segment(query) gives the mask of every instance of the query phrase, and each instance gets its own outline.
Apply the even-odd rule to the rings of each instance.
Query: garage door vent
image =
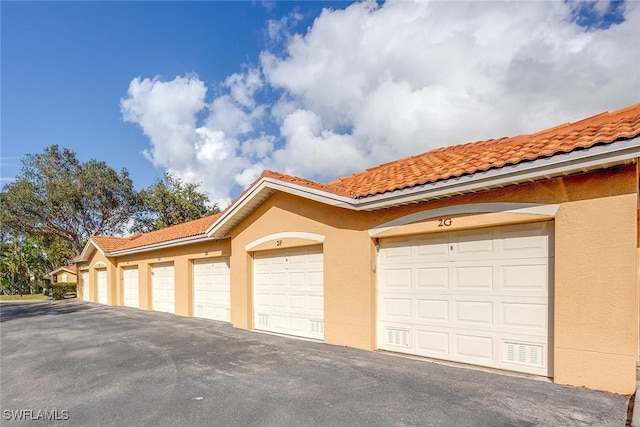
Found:
[[[324,334],[324,324],[322,320],[314,320],[310,319],[310,322],[311,332],[315,334]]]
[[[257,327],[268,327],[269,325],[269,315],[265,314],[257,314]]]
[[[397,346],[410,347],[410,331],[402,329],[391,329],[387,328],[387,344]]]
[[[525,365],[543,367],[543,360],[542,356],[543,350],[542,346],[521,343],[505,342],[504,344],[506,348],[506,362],[515,363]]]

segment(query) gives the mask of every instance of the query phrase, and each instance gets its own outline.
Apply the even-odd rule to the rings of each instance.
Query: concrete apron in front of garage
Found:
[[[517,377],[455,367],[419,360],[236,329],[225,323],[76,301],[23,304],[1,303],[0,308],[1,336],[0,368],[2,372],[0,394],[2,425],[43,425],[42,420],[12,421],[17,415],[48,415],[68,416],[65,425],[104,425],[265,426],[442,425],[471,426],[596,425],[624,426],[629,401],[626,397]]]

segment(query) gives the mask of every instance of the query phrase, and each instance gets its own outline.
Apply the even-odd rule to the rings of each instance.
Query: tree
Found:
[[[207,195],[199,191],[200,184],[187,183],[167,172],[163,180],[157,179],[154,184],[143,190],[138,195],[141,208],[136,217],[133,231],[140,232],[146,232],[159,229],[191,220],[198,219],[211,214],[219,212],[217,205],[211,203]]]
[[[34,292],[35,288],[42,284],[42,279],[48,271],[51,271],[51,265],[48,261],[45,253],[41,246],[32,238],[25,238],[14,234],[9,236],[4,236],[0,248],[0,284],[4,290],[11,293]]]
[[[21,173],[14,182],[5,185],[1,196],[3,227],[26,236],[37,236],[44,242],[67,242],[75,253],[80,253],[91,235],[111,235],[123,232],[130,218],[136,213],[138,200],[127,170],[123,168],[119,174],[103,162],[95,160],[90,160],[84,163],[77,160],[75,152],[52,145],[39,154],[29,154],[23,160],[23,167]]]

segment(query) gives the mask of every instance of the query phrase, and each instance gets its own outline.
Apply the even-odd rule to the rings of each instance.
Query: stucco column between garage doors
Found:
[[[624,394],[634,393],[638,333],[637,328],[636,239],[636,220],[637,198],[635,193],[602,198],[563,203],[556,215],[555,282],[555,306],[554,315],[555,333],[554,360],[555,382],[611,391]]]

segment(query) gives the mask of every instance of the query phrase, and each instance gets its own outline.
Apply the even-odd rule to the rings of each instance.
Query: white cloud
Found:
[[[236,183],[234,176],[251,165],[248,159],[239,156],[240,142],[237,137],[252,130],[254,121],[262,115],[263,107],[258,107],[248,111],[229,95],[222,95],[207,105],[205,99],[207,90],[203,82],[196,76],[176,78],[167,82],[156,79],[134,79],[130,84],[127,97],[121,100],[121,109],[124,120],[138,124],[151,141],[151,149],[144,151],[145,156],[155,165],[164,168],[178,177],[188,182],[202,183],[203,187],[220,206],[226,206],[230,199],[230,191]],[[208,108],[208,115],[204,125],[198,126],[197,116]],[[239,77],[237,82],[231,82],[229,86],[246,85],[247,78]],[[242,102],[249,102],[248,90]]]
[[[267,21],[266,28],[266,33],[270,41],[278,42],[288,35],[289,30],[295,26],[299,22],[303,19],[302,14],[295,10],[294,11],[276,20],[271,20]]]
[[[182,178],[203,181],[216,200],[228,200],[230,193],[254,180],[265,167],[310,178],[326,180],[403,156],[420,153],[438,146],[529,132],[638,102],[640,91],[640,43],[640,5],[629,1],[624,6],[624,22],[597,29],[578,21],[575,15],[584,2],[430,2],[389,1],[381,5],[369,0],[336,10],[325,10],[302,35],[288,32],[299,15],[292,15],[266,24],[270,43],[282,40],[284,51],[271,46],[260,54],[260,66],[230,76],[221,84],[222,94],[207,102],[205,84],[193,75],[168,81],[134,79],[121,106],[125,120],[138,123],[153,144],[147,155],[155,164],[176,171]],[[608,1],[587,6],[599,20],[610,10]],[[256,96],[265,90],[274,100],[258,102]],[[204,111],[207,116],[200,126],[195,118]]]
[[[346,134],[339,134],[324,128],[318,115],[308,110],[297,110],[287,116],[280,129],[281,135],[287,140],[284,146],[273,153],[274,164],[285,173],[302,176],[311,176],[323,178],[328,178],[346,174],[354,170],[364,167],[363,159],[357,148],[357,144],[352,135]]]

